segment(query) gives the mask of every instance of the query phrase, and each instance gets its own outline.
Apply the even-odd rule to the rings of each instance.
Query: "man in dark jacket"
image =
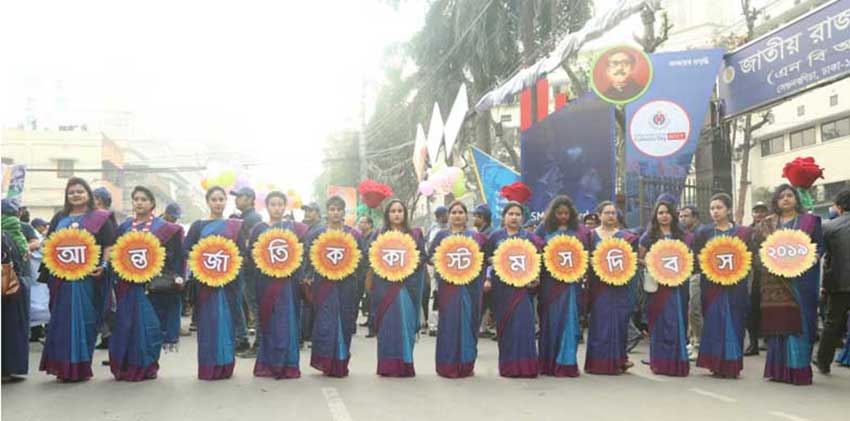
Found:
[[[248,331],[255,332],[257,323],[258,305],[256,298],[256,273],[253,268],[246,268],[241,272],[238,284],[233,288],[238,288],[237,310],[234,314],[234,324],[236,344],[236,354],[242,358],[255,358],[258,346],[256,342],[252,348],[248,338]],[[242,222],[237,242],[244,260],[251,252],[250,243],[250,236],[253,230],[262,220],[261,216],[255,210],[256,193],[251,187],[244,187],[238,190],[229,192],[235,197],[235,204],[240,213],[240,218]],[[247,315],[242,310],[244,305],[247,309]]]
[[[826,374],[830,372],[830,367],[835,357],[834,352],[840,341],[847,324],[847,314],[850,309],[850,190],[844,190],[835,197],[834,204],[840,216],[823,224],[823,233],[826,252],[825,256],[823,285],[827,298],[827,315],[815,364],[821,373]]]

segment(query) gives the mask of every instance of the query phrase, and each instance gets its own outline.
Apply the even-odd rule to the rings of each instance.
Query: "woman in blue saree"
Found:
[[[709,369],[716,377],[737,378],[743,368],[743,347],[745,324],[749,306],[749,294],[746,280],[741,280],[736,285],[726,286],[708,280],[706,276],[702,274],[700,287],[702,296],[703,327],[696,367]],[[736,225],[730,219],[732,200],[728,194],[718,193],[710,199],[710,215],[714,222],[704,227],[697,233],[694,243],[697,256],[708,241],[719,236],[736,236],[746,244],[751,245],[751,231],[748,227]]]
[[[820,274],[820,264],[816,261],[813,266],[797,277],[788,278],[772,274],[767,269],[762,267],[762,297],[761,310],[762,332],[767,342],[767,354],[764,376],[774,381],[800,385],[812,385],[812,370],[811,366],[813,346],[817,330],[817,310]],[[772,215],[764,219],[755,229],[754,235],[758,243],[778,229],[800,230],[808,235],[812,243],[816,245],[818,258],[823,254],[824,244],[820,218],[815,215],[804,213],[798,192],[788,184],[782,184],[775,190],[771,203]]]
[[[338,281],[333,281],[326,279],[316,271],[309,261],[305,282],[311,285],[314,309],[311,356],[311,366],[321,371],[324,375],[332,377],[344,377],[348,375],[351,340],[356,322],[354,318],[356,314],[357,271]],[[340,230],[351,234],[360,245],[360,234],[357,230],[344,225],[345,203],[340,196],[332,196],[326,201],[327,217],[327,225],[319,226],[311,230],[310,240],[306,246],[305,251],[308,255],[313,240],[326,231]]]
[[[302,256],[302,266],[286,278],[270,277],[257,269],[251,252],[249,251],[245,269],[256,272],[256,294],[258,313],[258,329],[255,343],[259,344],[254,370],[254,376],[279,379],[300,378],[300,332],[301,314],[300,282],[303,274],[304,260],[307,256]],[[293,232],[302,244],[307,234],[308,228],[305,224],[282,220],[287,204],[287,198],[282,192],[274,191],[266,195],[265,202],[269,215],[269,223],[261,222],[255,227],[250,235],[251,250],[261,235],[269,229],[278,229]]]
[[[580,319],[582,290],[581,282],[566,283],[555,279],[544,267],[541,273],[541,280],[539,300],[540,314],[539,361],[541,374],[557,377],[579,377],[577,350],[581,335]],[[542,222],[536,230],[536,235],[547,242],[558,235],[564,235],[577,238],[588,249],[589,232],[579,223],[578,214],[571,198],[561,195],[552,200],[547,209]]]
[[[137,381],[156,378],[159,366],[158,362],[163,341],[163,331],[162,326],[167,320],[162,319],[149,299],[152,295],[145,295],[146,284],[127,281],[115,272],[116,315],[110,342],[110,368],[116,380]],[[135,217],[127,220],[120,225],[117,232],[119,238],[125,234],[136,231],[152,233],[166,250],[165,266],[163,272],[178,274],[185,273],[185,260],[182,247],[182,227],[167,222],[153,215],[156,202],[153,193],[145,187],[136,186],[131,195]],[[176,311],[178,335],[179,333],[179,306]],[[182,277],[175,282],[182,283]]]
[[[95,209],[91,188],[86,181],[80,178],[73,177],[66,183],[64,208],[52,218],[47,238],[57,230],[65,228],[81,228],[92,234],[101,248],[101,263],[92,273],[81,279],[73,281],[66,281],[51,274],[47,276],[50,292],[50,311],[52,316],[42,354],[40,370],[52,375],[63,381],[80,381],[92,377],[91,362],[95,344],[98,317],[95,300],[95,278],[103,276],[110,247],[115,241],[115,226],[111,221],[109,212]]]
[[[686,280],[682,285],[674,287],[659,284],[656,292],[649,294],[648,315],[650,338],[650,368],[654,374],[683,377],[689,374],[689,362],[687,348],[688,341],[687,334],[687,318],[689,295],[689,284]],[[665,201],[658,201],[654,209],[649,229],[639,240],[639,257],[642,261],[648,252],[657,241],[664,239],[679,240],[690,246],[693,237],[684,233],[679,226],[678,211],[672,203]]]
[[[198,378],[204,380],[213,380],[226,379],[232,376],[235,363],[235,335],[232,312],[242,310],[231,307],[236,298],[229,296],[237,292],[234,288],[208,286],[201,282],[197,282],[198,292],[195,308],[197,312],[198,370]],[[223,219],[223,214],[227,201],[227,196],[223,188],[216,186],[208,190],[205,197],[211,213],[210,219],[195,221],[190,227],[184,243],[184,250],[187,256],[195,245],[202,239],[209,236],[218,235],[237,242],[242,220],[235,219]]]
[[[383,278],[369,268],[369,274],[372,279],[372,288],[370,292],[372,314],[375,314],[375,329],[377,333],[377,350],[378,356],[377,375],[389,377],[415,377],[413,358],[413,350],[418,330],[418,314],[421,308],[421,298],[425,256],[423,235],[421,229],[410,229],[408,210],[402,201],[393,198],[386,206],[384,213],[384,228],[372,237],[372,241],[385,231],[396,231],[410,235],[414,240],[420,255],[419,264],[414,273],[399,282],[393,282]]]
[[[537,377],[539,370],[539,364],[535,338],[535,308],[533,296],[540,280],[536,280],[523,287],[516,287],[505,283],[493,270],[493,280],[488,282],[492,285],[494,314],[497,326],[499,357],[499,371],[501,376],[529,378]],[[502,217],[505,228],[492,232],[485,248],[485,257],[489,263],[496,249],[505,241],[512,238],[528,239],[539,248],[542,242],[538,237],[522,228],[523,216],[523,206],[517,202],[510,202],[503,208]]]
[[[474,368],[477,355],[478,328],[480,323],[483,279],[483,270],[472,282],[465,285],[457,285],[447,282],[435,271],[435,275],[437,283],[438,325],[436,345],[436,371],[439,376],[449,378],[462,378],[474,375]],[[455,235],[473,238],[483,251],[486,239],[483,235],[467,228],[468,220],[468,211],[466,205],[456,200],[448,206],[449,228],[439,231],[430,243],[428,256],[432,259],[436,250],[445,239]]]
[[[614,286],[603,282],[591,267],[588,273],[589,324],[585,365],[585,372],[592,374],[616,375],[624,372],[633,366],[627,355],[627,342],[629,318],[632,312],[634,299],[631,285],[633,281],[621,286]],[[604,201],[598,207],[596,213],[600,216],[601,225],[592,231],[590,237],[590,243],[592,250],[603,240],[611,238],[620,238],[634,245],[637,239],[634,235],[620,228],[617,209],[611,201]]]

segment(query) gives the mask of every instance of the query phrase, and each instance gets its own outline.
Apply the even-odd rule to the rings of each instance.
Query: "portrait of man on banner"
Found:
[[[645,92],[651,82],[652,76],[652,66],[647,56],[638,49],[626,46],[618,46],[605,51],[595,61],[591,77],[593,90],[605,101],[616,104],[624,104],[636,100]]]

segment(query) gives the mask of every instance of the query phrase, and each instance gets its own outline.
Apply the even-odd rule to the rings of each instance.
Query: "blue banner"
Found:
[[[497,230],[501,225],[501,214],[503,206],[507,203],[506,199],[500,196],[499,192],[502,187],[510,184],[520,179],[519,174],[506,165],[475,147],[472,147],[473,166],[475,171],[477,181],[482,197],[483,202],[489,206],[492,214],[492,218],[491,225]]]
[[[642,177],[662,177],[673,180],[674,190],[655,194],[668,193],[678,198],[691,165],[710,100],[717,73],[722,61],[722,49],[713,49],[651,54],[650,56],[654,70],[653,82],[645,94],[625,107],[626,143],[626,218],[629,227],[639,224],[640,206],[651,210],[656,198],[644,196],[643,203],[638,203],[638,180]]]
[[[591,93],[567,105],[521,133],[521,157],[522,181],[532,189],[533,194],[528,204],[532,219],[540,219],[550,201],[559,194],[567,194],[572,198],[581,213],[594,210],[599,202],[614,199],[615,161],[615,140],[614,107]]]
[[[719,94],[725,105],[724,113],[729,117],[763,106],[791,95],[800,93],[822,83],[850,74],[850,0],[837,0],[818,9],[777,30],[750,43],[725,57],[725,65],[719,81]]]

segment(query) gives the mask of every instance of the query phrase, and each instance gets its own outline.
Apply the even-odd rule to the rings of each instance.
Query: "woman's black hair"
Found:
[[[654,242],[662,238],[663,236],[660,224],[658,221],[658,212],[661,206],[665,206],[670,214],[671,216],[671,222],[670,226],[672,237],[675,239],[682,239],[684,234],[679,225],[678,212],[676,208],[672,203],[663,200],[657,202],[653,210],[652,217],[650,221],[649,238]]]
[[[506,215],[509,210],[513,208],[519,208],[521,212],[521,214],[524,214],[524,210],[523,205],[518,202],[514,201],[509,201],[504,207],[502,210],[502,218],[504,222],[504,220]]]
[[[282,199],[285,206],[288,202],[288,197],[283,193],[279,191],[275,190],[267,194],[264,201],[267,208],[269,204],[271,199],[276,197]]]
[[[68,199],[68,191],[72,185],[79,185],[83,187],[88,194],[88,198],[87,207],[89,211],[95,209],[95,205],[94,198],[91,187],[84,179],[77,177],[71,177],[67,181],[65,189],[65,193],[63,209],[63,213],[67,215],[72,212],[73,208]]]
[[[558,209],[563,206],[567,207],[569,211],[569,219],[567,225],[570,230],[578,230],[578,213],[572,200],[568,195],[557,195],[550,203],[545,212],[543,222],[546,232],[552,232],[558,229],[558,224],[556,214]]]
[[[213,193],[217,191],[222,193],[227,198],[227,194],[223,187],[217,186],[212,186],[206,191],[205,198],[205,199],[208,203]]]
[[[468,210],[466,205],[463,202],[455,200],[447,206],[447,213],[449,213],[450,214],[452,209],[456,206],[460,206],[464,211],[464,213],[468,214]]]
[[[136,193],[140,192],[144,194],[153,205],[152,210],[156,208],[156,200],[154,195],[151,190],[143,186],[135,186],[131,193],[131,200],[135,195]]]
[[[732,206],[732,199],[730,195],[726,193],[717,193],[712,196],[711,197],[709,203],[713,202],[713,201],[717,200],[721,201],[731,212]]]
[[[389,215],[392,205],[397,203],[401,205],[403,209],[404,216],[402,224],[402,231],[406,233],[410,232],[409,221],[409,212],[407,207],[405,203],[399,199],[395,198],[390,200],[385,207],[383,214],[383,225],[385,230],[391,230],[391,225]]]
[[[773,193],[770,204],[770,208],[773,213],[779,215],[781,212],[778,205],[778,202],[782,193],[787,190],[791,190],[795,198],[796,203],[795,210],[798,213],[804,213],[804,211],[798,191],[789,184],[783,183],[776,188]]]

